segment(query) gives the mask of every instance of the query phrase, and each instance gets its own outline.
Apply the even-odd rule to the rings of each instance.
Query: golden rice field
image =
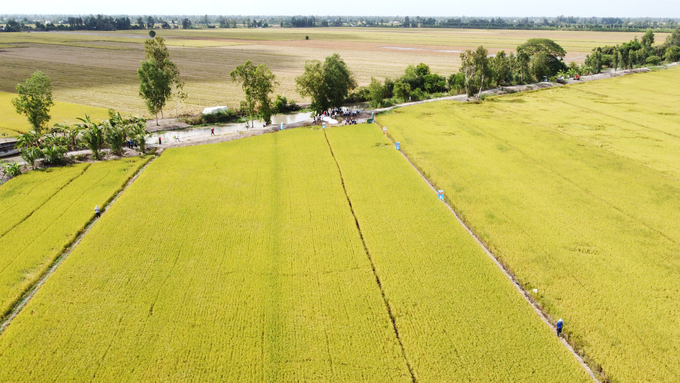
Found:
[[[83,118],[85,114],[89,115],[93,121],[99,121],[108,118],[108,110],[104,108],[100,108],[84,105],[80,105],[56,101],[50,111],[51,119],[48,126],[52,126],[57,123],[67,124],[71,124],[79,122],[76,118]],[[0,137],[9,136],[15,136],[32,130],[32,126],[30,125],[26,116],[17,114],[15,109],[10,100],[18,95],[11,93],[0,92]]]
[[[420,382],[499,381],[579,382],[591,380],[573,357],[516,290],[510,281],[483,251],[413,168],[399,153],[375,125],[356,125],[348,127],[327,129],[329,139],[342,171],[345,184],[365,240],[391,305],[407,355]]]
[[[0,337],[0,381],[76,380],[85,381],[367,381],[373,382],[462,380],[467,381],[589,381],[589,377],[526,302],[439,201],[411,166],[394,150],[373,124],[328,130],[302,128],[219,144],[167,150],[151,164],[112,206]]]
[[[0,186],[0,280],[0,317],[4,316],[30,286],[37,281],[52,263],[85,227],[94,215],[94,208],[97,204],[101,209],[128,180],[149,158],[131,158],[120,160],[76,165],[30,172],[13,179]]]
[[[170,101],[165,111],[172,115],[179,113],[195,113],[208,106],[223,105],[237,107],[243,98],[242,89],[229,78],[230,71],[247,60],[268,64],[280,83],[275,92],[301,102],[305,100],[296,93],[294,78],[303,73],[305,60],[322,59],[334,53],[339,53],[354,72],[360,85],[368,85],[371,78],[399,77],[408,65],[423,62],[431,66],[432,70],[446,76],[458,70],[460,63],[459,52],[483,45],[492,53],[513,50],[529,38],[542,37],[554,39],[568,51],[567,61],[583,61],[593,47],[627,42],[640,33],[550,31],[521,31],[400,28],[362,28],[250,29],[231,29],[191,30],[159,30],[158,34],[166,38],[173,59],[184,76],[189,97],[183,106]],[[126,113],[147,114],[144,103],[138,95],[137,71],[144,56],[143,43],[149,31],[129,31],[107,32],[82,31],[65,33],[0,33],[0,91],[13,92],[17,83],[26,79],[36,70],[41,70],[51,77],[56,100],[107,109],[112,108]],[[656,41],[663,41],[666,34],[657,34]]]
[[[680,270],[680,112],[677,106],[680,100],[680,68],[607,80],[489,99],[479,104],[438,102],[398,109],[378,117],[378,121],[402,147],[404,151],[435,184],[446,191],[447,198],[479,236],[528,288],[537,290],[536,298],[553,318],[563,317],[569,338],[606,372],[614,382],[675,382],[680,380]]]

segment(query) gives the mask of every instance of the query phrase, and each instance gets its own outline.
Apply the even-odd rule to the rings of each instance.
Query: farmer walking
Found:
[[[96,205],[94,210],[97,217],[98,219],[100,216],[100,211],[98,205]]]
[[[211,136],[215,136],[214,129],[215,128],[211,128]]]
[[[563,326],[563,320],[561,318],[557,321],[556,326],[557,337],[558,335],[559,337],[562,332]]]

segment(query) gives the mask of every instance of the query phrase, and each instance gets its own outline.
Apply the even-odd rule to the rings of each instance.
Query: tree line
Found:
[[[594,48],[589,56],[587,56],[585,62],[595,73],[599,73],[603,68],[610,68],[616,70],[619,68],[626,69],[631,69],[648,65],[658,65],[662,62],[670,63],[680,61],[680,26],[678,26],[666,39],[663,43],[655,45],[655,36],[654,31],[649,28],[639,41],[637,37],[628,42],[614,46],[606,46]]]
[[[266,28],[275,25],[294,28],[329,27],[388,27],[411,28],[450,28],[495,29],[553,30],[599,31],[643,31],[650,28],[656,31],[670,32],[680,24],[680,19],[663,18],[574,17],[570,16],[521,18],[497,17],[488,18],[480,17],[427,17],[413,16],[397,17],[375,16],[242,16],[178,16],[169,20],[154,16],[116,17],[99,15],[81,16],[76,15],[64,20],[62,16],[50,16],[51,23],[44,20],[34,22],[37,30],[74,30],[81,29],[102,30],[153,29],[154,25],[163,28],[234,28],[238,27],[251,28]],[[15,17],[9,17],[4,30],[13,32],[32,29],[29,25],[34,23],[25,16],[21,21]],[[149,18],[154,19],[151,23],[147,22]]]
[[[151,16],[132,18],[126,16],[118,17],[106,16],[100,15],[91,15],[83,17],[69,17],[62,21],[64,22],[54,23],[47,21],[34,21],[35,27],[29,26],[30,20],[26,19],[19,21],[12,18],[7,21],[3,31],[8,32],[17,32],[34,30],[45,31],[64,31],[87,30],[109,31],[126,30],[153,29],[157,27],[164,29],[168,29],[179,28],[180,23],[185,28],[191,28],[191,21],[187,18],[177,21],[173,19],[169,21]]]

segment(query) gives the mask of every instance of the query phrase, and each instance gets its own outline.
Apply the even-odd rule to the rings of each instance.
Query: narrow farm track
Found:
[[[515,276],[504,266],[471,229],[460,217],[448,202],[442,201],[457,220],[473,238],[495,264],[505,275],[512,283],[522,296],[531,306],[545,324],[555,331],[555,326],[548,317],[533,300],[528,293],[519,283]],[[572,354],[595,382],[600,382],[598,378],[590,367],[586,364],[584,360],[564,338],[560,337],[561,342]],[[400,153],[418,173],[425,182],[429,185],[432,190],[436,193],[438,189],[418,168],[404,152],[400,150]],[[396,143],[389,133],[385,136],[394,144]],[[381,129],[383,127],[377,126]]]
[[[361,229],[359,221],[346,188],[343,174],[325,130],[324,131],[324,136],[328,145],[331,154],[336,164],[341,181],[342,187],[352,214],[367,257],[371,265],[372,271],[374,275],[389,317],[395,334],[395,336],[401,349],[402,355],[409,371],[413,383],[417,383],[417,379],[412,366],[407,356],[406,351],[399,333],[398,327],[396,323],[396,319],[394,315],[394,311],[390,305],[386,297],[382,282],[378,273],[373,259],[372,258]]]
[[[8,314],[0,324],[0,336],[6,328],[10,325],[13,320],[33,297],[39,289],[47,280],[50,276],[58,267],[70,254],[93,227],[98,220],[97,218],[93,218],[80,235],[79,234],[60,256],[56,258],[52,264],[42,276],[38,279],[34,285],[27,289],[24,294],[10,310]],[[138,170],[130,179],[114,196],[106,205],[102,207],[101,212],[104,213],[137,178],[157,157],[154,157]]]

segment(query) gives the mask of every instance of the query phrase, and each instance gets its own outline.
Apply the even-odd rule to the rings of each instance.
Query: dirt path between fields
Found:
[[[364,248],[365,253],[371,266],[372,270],[374,276],[389,318],[391,322],[394,333],[401,350],[402,356],[404,360],[411,377],[412,383],[417,383],[417,379],[412,365],[407,356],[406,350],[401,338],[394,313],[394,312],[386,296],[382,281],[380,277],[363,234],[360,223],[352,204],[351,199],[347,191],[340,165],[335,155],[331,144],[328,138],[325,129],[324,132],[324,136],[331,154],[336,165],[344,193],[355,222],[356,227]]]
[[[30,301],[40,288],[54,272],[64,260],[68,257],[81,241],[89,232],[100,218],[94,217],[86,227],[67,248],[63,253],[56,258],[48,269],[33,285],[28,288],[14,306],[10,309],[8,314],[2,320],[0,324],[0,336],[14,319]],[[158,157],[154,157],[138,170],[127,182],[101,210],[101,214],[105,213],[149,165],[155,161]]]
[[[522,287],[517,279],[514,275],[489,249],[485,244],[470,227],[458,214],[449,203],[448,201],[442,201],[457,220],[488,256],[513,284],[513,285],[534,310],[546,325],[550,327],[553,332],[556,332],[556,327],[551,319],[540,307],[527,291]],[[600,381],[594,372],[584,360],[582,355],[576,351],[568,341],[561,336],[559,339],[563,345],[568,349],[595,382],[600,383]],[[432,190],[436,193],[440,190],[437,186],[426,177],[404,151],[400,149],[400,154],[405,158]],[[386,137],[395,145],[394,139],[387,132]],[[606,376],[602,371],[598,374],[606,382]],[[382,130],[382,127],[376,123],[377,126]]]

